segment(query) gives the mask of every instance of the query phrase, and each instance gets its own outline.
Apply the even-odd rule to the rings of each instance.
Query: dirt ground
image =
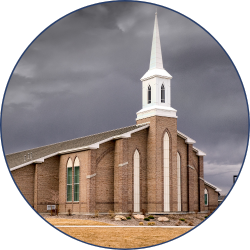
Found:
[[[58,229],[71,236],[82,241],[96,245],[101,246],[112,248],[134,248],[145,247],[154,245],[168,241],[181,235],[185,233],[192,228],[183,228],[179,227],[173,228],[158,228],[148,227],[138,228],[140,227],[128,228],[124,227],[124,228],[111,227],[105,228],[78,228],[74,227],[66,228],[58,228]]]
[[[103,246],[111,248],[135,248],[151,246],[171,240],[189,231],[193,227],[184,228],[181,226],[195,226],[202,222],[207,214],[188,214],[184,215],[165,215],[171,221],[165,222],[159,222],[158,219],[159,215],[154,216],[154,219],[151,219],[150,222],[155,222],[155,226],[176,226],[173,228],[162,228],[151,226],[147,226],[148,221],[132,219],[125,221],[116,221],[109,215],[99,215],[98,217],[82,215],[74,215],[70,216],[66,215],[60,215],[56,216],[44,215],[44,218],[53,225],[57,226],[59,230],[77,239],[94,245]],[[110,226],[110,227],[61,227],[59,226]],[[138,222],[143,222],[145,227],[140,227]],[[112,227],[113,226],[126,226],[124,227]],[[137,226],[135,227],[125,227],[127,226]],[[185,221],[181,221],[180,219],[185,219]]]

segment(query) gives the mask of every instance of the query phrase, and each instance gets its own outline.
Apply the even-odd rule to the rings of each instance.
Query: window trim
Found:
[[[161,103],[165,103],[166,101],[166,97],[165,99],[166,95],[165,93],[166,93],[165,89],[165,85],[163,83],[161,86]]]
[[[67,162],[66,178],[66,202],[72,202],[72,192],[73,178],[72,176],[73,174],[72,161],[70,157]],[[69,183],[69,170],[71,170],[71,183]],[[71,192],[71,198],[69,201],[68,197],[69,199],[69,195]],[[69,190],[71,190],[71,191],[69,194]],[[71,187],[70,189],[67,187]]]
[[[205,206],[208,206],[208,191],[206,187],[204,190],[204,200]]]
[[[152,86],[148,85],[148,104],[151,104],[152,98],[151,87]]]

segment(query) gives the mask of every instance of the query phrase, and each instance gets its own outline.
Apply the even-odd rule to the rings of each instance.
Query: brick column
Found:
[[[205,210],[204,197],[204,181],[202,180],[204,178],[203,163],[203,156],[199,156],[198,161],[198,174],[200,178],[198,179],[199,189],[198,187],[199,197],[199,211],[203,211]],[[202,179],[200,179],[201,177]]]
[[[38,180],[38,176],[37,172],[38,164],[35,164],[35,168],[34,179],[34,208],[37,212],[38,206],[37,208],[38,203],[37,205],[38,199],[38,191],[37,186]]]
[[[188,210],[189,212],[193,212],[194,210],[194,175],[193,171],[196,171],[192,168],[195,168],[191,165],[192,163],[192,155],[193,145],[191,144],[187,144],[187,162],[188,172],[187,170],[188,176]]]
[[[96,183],[95,183],[96,165],[96,151],[94,150],[90,150],[88,151],[87,162],[87,180],[86,178],[87,186],[87,208],[87,212],[92,213],[96,212],[95,211],[95,207],[96,203],[95,198],[95,187]]]
[[[114,211],[117,213],[127,213],[128,211],[128,203],[127,205],[128,197],[128,172],[127,174],[128,168],[128,158],[127,154],[128,150],[128,143],[127,139],[118,139],[120,140],[116,140],[115,144],[114,163]]]

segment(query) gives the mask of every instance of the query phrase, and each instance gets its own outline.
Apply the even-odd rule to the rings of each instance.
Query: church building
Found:
[[[172,76],[164,69],[163,64],[157,16],[156,12],[155,19],[150,64],[149,70],[142,76],[142,109],[138,111],[135,125],[41,147],[7,155],[6,159],[12,175],[19,189],[29,204],[39,213],[47,213],[49,205],[58,205],[59,213],[66,213],[70,210],[74,214],[94,214],[96,210],[100,213],[107,213],[111,210],[120,214],[125,214],[130,212],[139,213],[143,210],[152,214],[200,212],[213,211],[218,205],[218,195],[221,190],[204,180],[204,168],[203,164],[205,153],[194,146],[196,141],[177,130],[177,111],[171,105],[171,82]]]

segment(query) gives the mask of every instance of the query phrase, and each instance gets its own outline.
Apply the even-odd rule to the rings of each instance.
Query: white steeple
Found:
[[[151,55],[149,69],[143,76],[141,79],[142,83],[142,97],[143,95],[142,106],[143,106],[141,110],[137,112],[137,120],[138,120],[157,115],[159,116],[172,117],[177,118],[176,114],[177,110],[173,109],[171,106],[171,81],[172,77],[163,67],[163,63],[162,56],[160,39],[158,23],[157,16],[157,11],[155,14],[155,19],[152,44]]]

